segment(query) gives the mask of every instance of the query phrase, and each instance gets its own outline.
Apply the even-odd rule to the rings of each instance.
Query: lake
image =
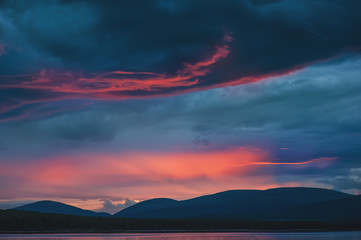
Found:
[[[361,240],[361,232],[310,232],[288,233],[235,233],[230,233],[142,233],[120,234],[19,234],[9,235],[11,234],[0,235],[1,240],[7,239],[14,240],[33,240],[37,239],[46,240],[120,240],[157,240],[155,239],[164,240]]]

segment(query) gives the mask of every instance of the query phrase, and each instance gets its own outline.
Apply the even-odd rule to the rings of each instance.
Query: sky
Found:
[[[139,201],[159,197],[167,197],[180,200],[232,189],[263,189],[294,186],[321,187],[361,195],[361,14],[361,2],[357,0],[252,0],[206,1],[200,0],[72,1],[2,0],[0,4],[0,208],[8,208],[40,200],[56,200],[86,209],[114,213]]]

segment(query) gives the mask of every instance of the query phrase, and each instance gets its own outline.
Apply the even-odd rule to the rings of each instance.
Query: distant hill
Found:
[[[181,201],[165,198],[159,198],[147,200],[136,204],[121,211],[113,215],[114,217],[142,219],[227,219],[266,221],[361,221],[361,195],[357,196],[326,189],[314,188],[277,188],[266,190],[232,190]],[[20,210],[47,213],[52,213],[82,216],[94,216],[108,217],[113,216],[107,213],[99,213],[79,208],[58,202],[50,201],[41,201],[14,208],[14,210]]]
[[[105,217],[112,216],[108,213],[99,213],[88,210],[86,210],[62,203],[53,201],[39,201],[37,202],[28,204],[18,207],[12,209],[16,210],[19,210],[36,212],[49,213],[54,213],[71,215],[80,216],[96,216]]]
[[[296,216],[306,218],[309,220],[334,221],[357,221],[361,220],[361,195],[353,196],[345,198],[327,201],[320,202],[308,205],[308,206],[301,207],[293,214]]]
[[[282,221],[287,220],[361,220],[361,197],[326,189],[314,188],[277,188],[266,190],[233,190],[199,197],[187,200],[179,201],[168,199],[153,199],[141,202],[114,214],[115,217],[138,218],[173,218],[196,219],[236,219],[259,220],[278,220]]]

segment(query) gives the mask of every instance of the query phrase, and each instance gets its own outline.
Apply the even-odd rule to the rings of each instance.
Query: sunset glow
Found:
[[[206,1],[139,0],[135,1],[19,1],[0,1],[0,208],[11,208],[27,203],[43,200],[53,200],[92,210],[115,213],[140,201],[161,197],[179,200],[235,189],[264,189],[282,187],[320,187],[353,194],[361,193],[361,141],[361,80],[361,27],[360,3],[356,1],[273,1],[254,0]]]

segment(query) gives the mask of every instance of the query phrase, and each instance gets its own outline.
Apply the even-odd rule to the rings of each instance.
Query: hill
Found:
[[[45,200],[47,201],[40,201],[33,203],[28,204],[18,207],[12,209],[17,210],[19,210],[36,212],[49,213],[54,213],[71,215],[80,216],[92,216],[105,217],[112,216],[108,213],[99,213],[88,210],[86,210],[59,202],[51,201]]]
[[[234,219],[252,221],[361,221],[361,195],[357,196],[326,189],[314,188],[277,188],[265,190],[232,190],[185,200],[179,201],[167,198],[157,198],[144,201],[127,208],[113,215],[115,217],[139,219],[209,219],[220,220],[225,219],[230,220]],[[99,213],[79,208],[58,202],[50,201],[41,201],[14,208],[14,210],[19,210],[35,212],[65,214],[70,215],[83,216],[108,217],[113,216],[107,213]]]
[[[343,220],[354,219],[353,215],[348,215],[336,209],[344,209],[352,208],[350,204],[346,204],[350,201],[355,202],[352,206],[361,209],[361,202],[358,198],[351,200],[356,196],[327,189],[313,188],[276,188],[267,190],[233,190],[199,197],[187,200],[179,201],[168,199],[153,199],[141,202],[114,214],[114,216],[132,218],[176,218],[193,219],[236,219],[259,220],[315,220],[324,219],[324,213],[330,211],[327,216],[332,217],[335,221],[339,218]],[[356,217],[356,219],[361,219],[361,215]],[[332,211],[333,207],[336,211]]]

